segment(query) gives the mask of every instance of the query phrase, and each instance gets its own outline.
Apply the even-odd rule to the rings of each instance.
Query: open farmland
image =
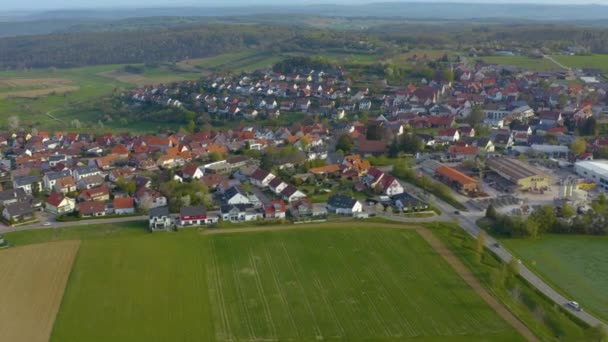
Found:
[[[487,305],[425,242],[417,232],[383,228],[373,229],[334,229],[330,228],[362,225],[351,222],[347,224],[320,225],[312,229],[204,235],[195,230],[168,233],[86,239],[83,243],[53,332],[52,341],[150,341],[173,340],[185,341],[222,340],[288,340],[307,341],[322,338],[335,340],[424,338],[428,340],[473,340],[514,341],[523,339]]]
[[[505,239],[503,242],[530,267],[548,281],[580,303],[587,310],[595,313],[604,319],[608,319],[608,275],[606,271],[608,263],[608,237],[557,235],[544,235],[540,240]]]
[[[33,98],[53,94],[60,94],[77,91],[80,87],[72,85],[70,80],[59,78],[41,78],[37,79],[0,79],[0,98],[8,98],[12,97],[19,98]]]
[[[481,58],[484,62],[504,66],[509,66],[521,68],[528,71],[539,71],[556,70],[560,70],[562,69],[549,60],[544,58],[535,58],[524,56],[485,56]]]
[[[221,71],[239,72],[246,71],[252,71],[263,68],[270,67],[284,58],[281,55],[257,50],[247,50],[240,52],[223,54],[211,57],[187,60],[180,63],[181,65],[194,66],[201,69],[214,72]]]
[[[552,56],[555,60],[569,67],[578,69],[579,68],[591,68],[598,69],[605,73],[608,73],[608,54],[594,54],[596,55],[583,56],[556,55]]]
[[[78,241],[62,241],[26,246],[0,251],[0,322],[1,340],[15,342],[43,342],[48,341],[53,327],[72,265],[80,244]]]

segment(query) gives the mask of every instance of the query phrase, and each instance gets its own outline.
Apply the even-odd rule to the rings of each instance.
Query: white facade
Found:
[[[583,161],[575,163],[575,172],[580,176],[586,179],[591,180],[597,184],[604,189],[608,189],[608,160],[596,160],[594,161]]]

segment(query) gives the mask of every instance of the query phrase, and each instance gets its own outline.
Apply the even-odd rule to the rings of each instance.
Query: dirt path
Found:
[[[423,228],[419,226],[406,224],[402,225],[398,224],[373,223],[373,226],[368,224],[356,223],[350,221],[346,223],[333,223],[334,226],[327,228],[322,228],[323,224],[316,223],[306,224],[278,225],[253,227],[235,228],[211,229],[205,229],[201,234],[206,235],[225,234],[238,233],[255,232],[278,231],[296,230],[305,229],[312,229],[353,228],[367,228],[372,229],[381,228],[404,229],[412,230],[423,229]],[[332,222],[325,222],[324,224],[326,225]]]
[[[418,233],[425,239],[438,254],[442,256],[476,293],[505,320],[523,336],[529,341],[539,341],[533,333],[519,320],[503,305],[488,293],[471,272],[458,258],[454,253],[450,250],[428,229],[417,229]]]

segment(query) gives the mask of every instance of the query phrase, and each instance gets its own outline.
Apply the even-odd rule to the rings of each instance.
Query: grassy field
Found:
[[[39,244],[0,251],[0,329],[3,341],[22,342],[45,342],[49,339],[75,257],[79,247],[79,241],[63,241],[63,242]]]
[[[506,66],[512,66],[520,68],[531,71],[538,71],[557,70],[561,69],[558,66],[549,60],[542,58],[533,58],[525,56],[488,56],[481,58],[484,62],[494,64]]]
[[[96,123],[99,118],[91,113],[74,112],[72,109],[78,104],[110,94],[114,91],[118,91],[131,88],[144,83],[149,84],[187,79],[196,79],[201,73],[173,71],[163,66],[148,68],[140,75],[127,74],[121,71],[123,65],[108,65],[101,66],[65,69],[36,69],[21,71],[0,71],[0,127],[6,127],[7,121],[10,116],[15,115],[19,117],[23,127],[33,127],[50,130],[60,129],[64,130],[70,127],[70,120],[79,119],[84,126]]]
[[[608,54],[595,54],[597,55],[583,56],[554,55],[553,58],[559,62],[569,67],[574,68],[594,68],[602,70],[604,73],[608,73]]]
[[[454,229],[454,225],[441,223],[426,224],[432,227],[435,234],[456,253],[487,289],[506,306],[521,320],[543,341],[589,341],[586,328],[573,321],[565,311],[527,285],[521,278],[511,277],[504,281],[504,285],[498,285],[498,280],[504,272],[503,264],[496,259],[489,251],[485,250],[480,262],[476,251],[476,242],[461,229]]]
[[[282,55],[269,53],[256,50],[246,50],[241,52],[224,54],[212,57],[186,60],[180,63],[185,65],[194,66],[211,72],[224,71],[229,71],[235,73],[247,71],[252,71],[259,69],[270,67],[274,64],[283,59]]]
[[[608,321],[608,272],[606,272],[608,263],[608,237],[556,235],[544,235],[540,240],[507,239],[503,240],[504,244],[524,261],[528,265],[545,279],[554,284],[581,304],[584,308],[597,314]]]
[[[389,340],[420,339],[432,341],[516,341],[522,338],[475,294],[443,259],[435,253],[416,231],[380,228],[396,224],[350,222],[323,224],[313,229],[207,235],[195,230],[167,233],[147,234],[141,224],[110,225],[4,234],[12,244],[23,245],[43,241],[79,238],[83,239],[50,341],[196,341],[219,340],[283,340],[312,341],[320,338],[332,340]],[[378,229],[369,229],[370,224]]]

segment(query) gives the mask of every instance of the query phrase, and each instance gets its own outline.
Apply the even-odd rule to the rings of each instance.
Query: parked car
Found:
[[[458,211],[454,211],[455,216],[456,215],[460,215],[460,212]]]

